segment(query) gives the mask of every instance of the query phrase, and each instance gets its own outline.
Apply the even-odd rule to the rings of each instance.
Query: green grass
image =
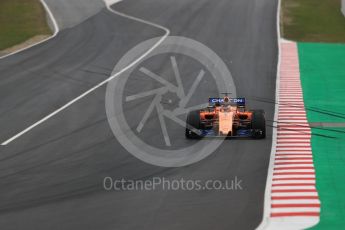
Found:
[[[46,22],[46,17],[44,9],[39,0],[0,0],[0,50],[2,50],[28,40],[28,39],[37,35],[48,35],[52,33]]]
[[[290,40],[309,42],[331,42],[340,43],[345,42],[345,18],[341,11],[341,0],[282,0],[282,17],[281,24],[283,37]]]

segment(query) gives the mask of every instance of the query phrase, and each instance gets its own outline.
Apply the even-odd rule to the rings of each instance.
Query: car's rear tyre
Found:
[[[266,137],[266,124],[264,115],[264,111],[262,110],[253,110],[252,124],[252,128],[254,131],[253,137],[258,139],[262,139]]]
[[[197,111],[190,111],[187,116],[186,125],[187,123],[185,133],[186,138],[191,139],[197,139],[201,138],[199,135],[188,128],[190,126],[194,128],[199,130],[200,128],[200,114],[199,110],[195,110]]]

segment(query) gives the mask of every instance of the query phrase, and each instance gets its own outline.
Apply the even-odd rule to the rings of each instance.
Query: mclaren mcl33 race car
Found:
[[[230,98],[226,96],[223,98],[209,98],[209,105],[205,108],[200,110],[190,111],[187,116],[185,136],[189,139],[197,139],[205,137],[243,137],[261,139],[266,137],[266,129],[264,111],[262,110],[247,110],[245,104],[245,98]]]

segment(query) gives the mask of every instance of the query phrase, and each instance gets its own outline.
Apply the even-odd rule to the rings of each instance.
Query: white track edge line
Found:
[[[15,51],[11,53],[4,55],[0,57],[0,60],[4,59],[8,57],[19,53],[29,49],[33,47],[41,44],[56,37],[59,32],[59,28],[55,18],[49,7],[44,0],[40,0],[41,3],[45,9],[53,24],[54,30],[53,35],[49,37],[31,45],[25,47],[21,49]]]
[[[262,230],[267,228],[269,224],[269,220],[271,211],[271,189],[273,181],[273,175],[276,149],[277,141],[277,129],[273,128],[272,135],[272,144],[270,157],[267,175],[266,185],[264,199],[264,207],[262,221],[256,229],[258,230]],[[275,100],[276,101],[274,114],[273,127],[275,127],[279,126],[277,122],[278,118],[279,107],[277,103],[279,103],[280,81],[280,77],[281,55],[281,45],[280,22],[280,18],[281,0],[278,0],[276,18],[277,39],[278,53],[276,81]]]
[[[58,109],[51,113],[41,119],[17,134],[5,141],[0,144],[4,146],[10,143],[44,122],[70,106],[76,102],[83,98],[95,90],[104,85],[116,77],[134,66],[138,63],[149,54],[156,48],[168,37],[170,33],[169,29],[154,23],[119,12],[113,10],[107,2],[105,2],[107,9],[113,13],[121,16],[127,18],[146,24],[163,30],[165,31],[165,35],[162,36],[156,44],[155,44],[148,50],[137,59],[128,65],[120,71],[111,76],[105,80],[99,83],[82,94],[67,103]]]

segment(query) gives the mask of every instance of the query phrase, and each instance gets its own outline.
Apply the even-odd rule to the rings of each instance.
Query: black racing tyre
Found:
[[[266,137],[266,124],[265,120],[264,111],[262,110],[253,110],[252,124],[252,128],[254,131],[254,135],[253,137],[255,138],[262,139]],[[259,130],[262,132],[260,133],[255,132],[255,130]]]
[[[196,129],[200,129],[200,111],[198,110],[194,111],[190,111],[187,116],[186,124],[186,128],[185,133],[186,138],[191,139],[199,139],[200,137],[199,135],[189,129],[188,126],[191,126],[195,128]]]

